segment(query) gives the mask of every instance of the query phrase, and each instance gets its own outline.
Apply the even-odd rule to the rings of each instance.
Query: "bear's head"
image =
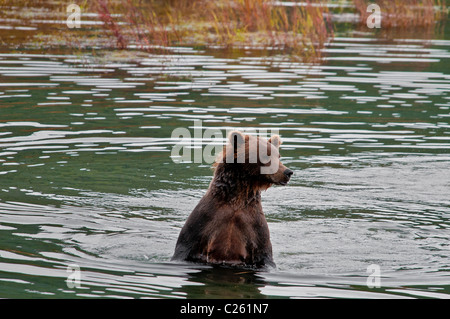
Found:
[[[268,140],[261,137],[250,135],[245,135],[237,131],[232,131],[228,137],[228,142],[221,153],[218,157],[215,165],[216,169],[220,167],[224,172],[233,172],[236,178],[244,179],[254,187],[261,189],[266,189],[273,184],[280,185],[287,185],[293,172],[281,163],[280,159],[279,148],[281,144],[281,140],[278,135],[274,135]]]

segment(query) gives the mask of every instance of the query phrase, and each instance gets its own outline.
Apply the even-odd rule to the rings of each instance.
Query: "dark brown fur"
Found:
[[[292,172],[283,165],[279,160],[278,148],[281,142],[278,136],[274,136],[268,141],[236,132],[232,132],[230,136],[230,142],[219,156],[214,166],[215,170],[213,179],[206,193],[191,213],[181,231],[177,242],[173,259],[214,264],[220,264],[255,267],[274,266],[269,230],[261,205],[261,190],[265,190],[275,183],[284,185],[288,182]],[[249,154],[258,150],[261,145],[265,146],[266,142],[268,149],[267,153],[271,161],[279,162],[277,171],[273,174],[261,174],[260,167],[269,165],[264,163],[258,154],[257,163],[250,163]],[[236,161],[243,151],[245,160],[242,164]]]

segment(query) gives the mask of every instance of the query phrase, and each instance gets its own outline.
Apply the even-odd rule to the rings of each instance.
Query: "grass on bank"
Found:
[[[356,14],[359,18],[350,24],[347,28],[363,31],[371,31],[365,25],[371,12],[367,12],[367,6],[371,3],[377,3],[381,10],[381,36],[390,30],[433,30],[435,23],[446,18],[449,12],[445,0],[315,0],[291,1],[256,0],[80,0],[77,4],[81,7],[82,21],[93,20],[101,24],[82,24],[82,29],[68,29],[64,23],[50,24],[40,24],[38,30],[33,34],[35,43],[58,45],[65,47],[101,49],[106,48],[123,49],[136,47],[143,50],[164,52],[165,48],[178,46],[259,49],[280,52],[298,60],[309,62],[320,61],[324,47],[335,35],[337,23],[333,18],[342,13]],[[12,23],[17,20],[19,25],[36,25],[33,21],[45,19],[63,20],[67,15],[67,2],[55,0],[51,2],[44,0],[0,0],[0,8],[3,18]],[[0,45],[21,46],[29,40],[33,41],[32,36],[25,37],[25,32],[0,30]]]

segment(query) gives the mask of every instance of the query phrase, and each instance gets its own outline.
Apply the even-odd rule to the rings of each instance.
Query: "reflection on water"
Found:
[[[370,298],[393,297],[449,297],[449,237],[450,219],[449,183],[450,115],[450,41],[406,39],[385,42],[372,38],[337,38],[324,49],[328,54],[324,65],[306,65],[275,56],[262,58],[250,51],[227,55],[220,51],[176,48],[168,55],[130,53],[130,57],[102,63],[87,53],[81,57],[73,54],[31,51],[0,51],[0,296],[7,297],[158,297],[182,298],[347,297]],[[174,143],[170,133],[177,127],[193,128],[194,120],[201,120],[203,128],[227,129],[233,127],[279,130],[283,140],[281,152],[284,163],[296,171],[289,187],[273,187],[263,194],[263,204],[271,232],[277,269],[259,272],[169,262],[180,228],[208,186],[212,174],[208,164],[174,163],[169,155]],[[381,267],[381,288],[366,287],[367,267],[373,263]],[[66,281],[70,264],[80,265],[82,288],[68,288]]]

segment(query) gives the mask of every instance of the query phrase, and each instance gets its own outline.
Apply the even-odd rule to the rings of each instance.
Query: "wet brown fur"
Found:
[[[272,160],[277,161],[279,156],[278,149],[280,143],[279,136],[274,136],[268,141],[260,138],[252,137],[234,131],[230,136],[231,141],[226,145],[214,164],[214,176],[206,193],[191,213],[181,231],[177,242],[173,259],[214,264],[220,264],[255,267],[274,266],[269,230],[261,205],[261,191],[265,190],[275,183],[286,183],[289,179],[283,172],[288,169],[280,162],[277,172],[273,174],[260,174],[260,168],[264,165],[258,155],[257,163],[250,163],[249,155],[259,143],[267,143],[268,150],[267,154]],[[236,163],[236,158],[245,151],[245,163]]]

